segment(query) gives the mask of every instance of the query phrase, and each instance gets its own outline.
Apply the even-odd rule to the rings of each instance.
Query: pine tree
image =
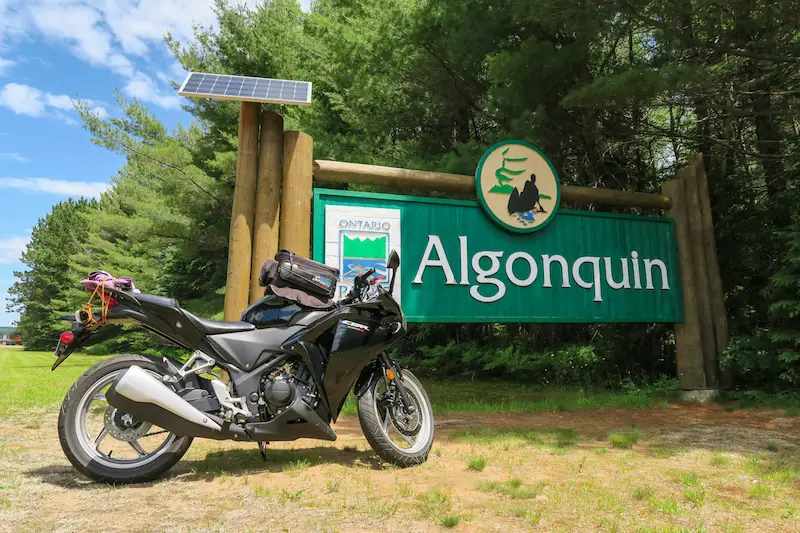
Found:
[[[786,250],[778,270],[771,278],[765,294],[773,300],[769,308],[773,321],[769,336],[778,353],[777,357],[782,367],[781,379],[795,385],[800,384],[800,217],[797,217],[793,225],[785,232],[781,234],[787,245]]]
[[[53,349],[57,343],[59,332],[65,328],[59,319],[60,315],[74,312],[78,305],[76,299],[78,278],[70,260],[82,244],[82,240],[89,230],[80,216],[96,209],[96,201],[80,199],[65,201],[54,206],[51,213],[40,219],[32,231],[31,240],[22,256],[22,261],[29,269],[13,273],[19,279],[9,290],[11,303],[7,306],[9,311],[21,313],[17,328],[27,349]]]

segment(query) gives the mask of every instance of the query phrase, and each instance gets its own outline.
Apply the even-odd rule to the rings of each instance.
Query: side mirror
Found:
[[[393,292],[396,276],[396,271],[400,264],[400,259],[398,253],[394,250],[392,250],[389,255],[387,262],[387,268],[391,271],[391,275],[389,291],[390,295]]]
[[[388,269],[393,269],[393,270],[398,268],[400,264],[400,260],[399,256],[395,250],[392,250],[389,255],[389,257],[387,261],[387,265]]]

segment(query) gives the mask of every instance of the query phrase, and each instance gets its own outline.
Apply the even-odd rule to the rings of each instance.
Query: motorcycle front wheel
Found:
[[[67,458],[78,471],[95,481],[109,483],[135,483],[153,480],[163,474],[182,458],[191,444],[192,437],[181,437],[116,409],[106,401],[105,393],[117,377],[133,365],[138,366],[160,379],[166,371],[158,360],[140,355],[121,355],[107,359],[89,369],[76,381],[67,394],[62,404],[58,424],[58,433],[62,448]]]
[[[367,389],[360,397],[358,403],[358,415],[363,432],[371,446],[382,459],[397,466],[406,467],[421,464],[426,461],[434,439],[434,423],[432,407],[428,395],[419,380],[408,370],[403,370],[401,379],[413,408],[410,413],[403,405],[399,398],[395,384],[384,375],[374,378]]]

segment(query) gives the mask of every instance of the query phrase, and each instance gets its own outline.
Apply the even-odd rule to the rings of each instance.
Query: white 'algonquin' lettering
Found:
[[[412,284],[422,284],[426,269],[441,269],[447,285],[468,285],[470,294],[475,300],[486,303],[496,302],[505,296],[507,289],[506,284],[495,276],[502,268],[503,251],[479,251],[469,258],[467,236],[459,236],[459,256],[460,278],[458,283],[439,236],[429,234],[427,245]],[[611,257],[586,256],[577,258],[571,265],[562,255],[541,255],[543,279],[542,284],[544,288],[552,288],[551,270],[554,264],[560,267],[561,287],[570,288],[570,277],[578,287],[593,291],[593,302],[603,302],[603,284],[613,290],[631,289],[629,263],[633,271],[633,290],[642,290],[638,251],[633,250],[629,257],[618,258],[621,269],[621,281],[616,281]],[[505,264],[505,273],[508,280],[517,287],[528,287],[536,281],[539,271],[536,259],[527,252],[517,251],[508,255]],[[661,275],[660,290],[670,290],[667,268],[663,260],[643,258],[646,290],[655,290],[652,271],[657,267]],[[475,285],[470,282],[470,266],[475,279]],[[606,271],[604,277],[600,270]]]

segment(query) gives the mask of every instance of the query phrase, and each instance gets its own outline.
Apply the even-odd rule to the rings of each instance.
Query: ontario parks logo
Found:
[[[476,193],[484,210],[494,221],[507,230],[522,233],[535,231],[544,228],[554,217],[560,204],[560,186],[556,172],[552,164],[538,148],[523,141],[503,141],[493,146],[485,152],[476,170]]]

